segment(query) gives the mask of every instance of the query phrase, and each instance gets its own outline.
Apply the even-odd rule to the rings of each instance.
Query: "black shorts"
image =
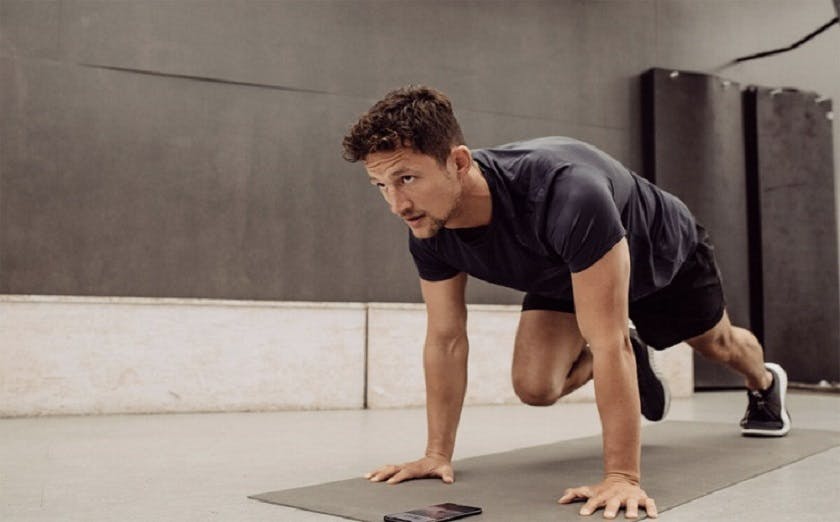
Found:
[[[714,248],[705,229],[697,224],[698,244],[669,285],[641,299],[629,304],[629,315],[642,339],[653,348],[660,350],[701,334],[713,328],[722,318],[726,304],[719,270],[714,257]],[[522,310],[548,310],[575,313],[574,303],[527,293],[522,304]]]

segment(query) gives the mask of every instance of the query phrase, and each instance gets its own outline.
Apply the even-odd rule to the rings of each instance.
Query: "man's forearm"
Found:
[[[467,336],[463,334],[448,340],[443,340],[427,337],[424,349],[424,364],[426,387],[427,406],[428,438],[426,454],[451,460],[454,451],[455,439],[467,383],[467,368],[468,346]]]
[[[592,347],[593,357],[593,371],[596,399],[602,426],[605,476],[622,476],[638,482],[640,478],[640,404],[635,372],[635,360],[629,340],[625,338],[626,346],[612,347],[606,346]]]

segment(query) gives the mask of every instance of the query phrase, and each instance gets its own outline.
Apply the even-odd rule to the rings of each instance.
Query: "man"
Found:
[[[637,517],[639,505],[656,517],[656,504],[640,487],[640,411],[651,420],[661,420],[668,410],[668,390],[652,369],[645,343],[660,350],[684,340],[703,355],[744,375],[750,402],[741,424],[744,435],[783,436],[791,427],[784,403],[788,377],[779,365],[764,363],[761,346],[749,331],[731,326],[709,237],[681,201],[644,180],[592,146],[567,138],[540,138],[489,149],[469,151],[449,100],[441,92],[423,86],[394,90],[362,116],[343,140],[345,160],[363,161],[372,185],[379,189],[392,211],[410,227],[409,247],[418,270],[428,318],[424,355],[427,401],[428,441],[425,456],[417,461],[383,467],[365,476],[371,480],[397,483],[407,479],[438,477],[448,484],[455,480],[451,463],[465,390],[468,346],[464,292],[467,274],[526,292],[514,347],[512,376],[515,393],[527,404],[546,406],[593,378],[603,434],[604,475],[601,483],[567,489],[559,503],[587,500],[579,512],[587,516],[603,506],[606,518],[614,518],[623,506],[627,517]],[[632,319],[638,333],[628,330],[628,317]]]

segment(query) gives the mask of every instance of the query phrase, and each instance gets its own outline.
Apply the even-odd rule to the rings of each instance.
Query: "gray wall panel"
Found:
[[[662,60],[691,68],[710,57],[738,55],[740,44],[766,44],[823,18],[822,2],[685,2],[650,0],[629,2],[567,1],[478,2],[296,1],[37,1],[0,0],[0,108],[0,272],[0,292],[130,295],[187,295],[236,298],[413,301],[419,299],[416,278],[405,248],[405,231],[365,182],[361,167],[340,161],[340,138],[353,119],[386,91],[404,83],[432,83],[451,95],[471,145],[478,147],[545,134],[566,134],[588,140],[641,171],[637,73]],[[758,74],[795,84],[824,81],[836,54],[821,47],[837,40],[829,33],[813,47],[800,50],[808,64],[764,65]],[[473,302],[518,302],[518,293],[474,283],[468,293]],[[183,75],[272,85],[285,90],[197,82]],[[738,13],[737,29],[711,40],[706,36]],[[144,71],[165,77],[81,67],[83,63]],[[836,88],[813,87],[836,97]],[[754,70],[748,66],[731,71],[736,75]],[[751,12],[766,13],[760,20],[747,16]]]
[[[840,380],[840,282],[838,278],[838,252],[835,189],[832,142],[831,103],[813,93],[759,88],[747,99],[755,105],[753,122],[757,156],[758,192],[761,223],[761,259],[763,270],[763,299],[764,339],[767,358],[782,363],[793,381]]]
[[[301,93],[280,92],[103,71],[95,74],[65,65],[3,60],[5,76],[16,66],[26,80],[7,124],[18,131],[19,154],[4,156],[3,197],[4,251],[13,253],[4,266],[3,285],[10,293],[25,293],[34,288],[56,293],[248,298],[345,299],[351,294],[366,298],[371,261],[388,262],[394,242],[367,241],[366,236],[402,235],[399,224],[386,219],[378,194],[365,183],[363,173],[348,169],[337,153],[342,126],[366,105],[358,100]]]
[[[579,79],[576,100],[578,122],[586,124],[624,130],[638,128],[640,116],[638,74],[649,67],[656,54],[656,1],[639,1],[629,2],[582,2],[580,18],[575,21],[576,31],[576,51],[580,59],[574,73]],[[634,151],[641,150],[641,141],[638,132],[630,132]]]
[[[715,247],[715,256],[721,271],[727,303],[727,310],[734,325],[750,328],[750,295],[747,200],[741,92],[737,84],[709,75],[654,69],[646,74],[644,78],[650,120],[646,135],[649,147],[646,173],[656,184],[680,198],[707,230]],[[700,387],[713,386],[742,385],[741,378],[695,356],[695,384]]]
[[[589,140],[638,168],[638,152],[620,125],[631,109],[621,75],[601,90],[594,88],[603,72],[618,64],[624,76],[646,60],[653,42],[647,30],[634,25],[615,34],[624,51],[619,57],[601,43],[600,33],[619,19],[644,20],[643,27],[651,27],[653,3],[645,2],[641,11],[625,5],[608,16],[581,2],[528,2],[515,6],[503,2],[416,4],[384,2],[61,2],[50,33],[63,46],[52,55],[62,62],[39,62],[28,31],[13,31],[4,71],[11,93],[12,116],[2,125],[26,146],[2,161],[11,175],[0,182],[2,213],[11,224],[0,243],[11,254],[0,276],[0,292],[25,293],[185,296],[274,299],[418,301],[417,279],[405,248],[405,231],[366,183],[362,169],[339,160],[341,138],[348,124],[384,91],[406,82],[431,82],[448,92],[454,101],[471,146],[487,146],[537,135],[566,134]],[[519,293],[474,282],[467,295],[472,302],[519,302]],[[4,4],[15,20],[35,19],[40,13],[26,3]],[[195,81],[186,75],[282,87],[271,89]],[[118,67],[124,72],[86,67],[79,64]],[[43,213],[31,215],[36,204]]]
[[[470,104],[461,108],[536,116],[573,117],[576,109],[577,76],[569,73],[579,61],[579,1],[541,2],[470,1],[466,2],[314,1],[306,0],[267,2],[206,0],[180,3],[163,0],[138,2],[82,1],[69,3],[67,49],[74,61],[171,73],[203,76],[366,97],[377,96],[400,84],[427,83],[438,86],[454,97],[469,93]],[[520,89],[510,88],[509,78],[523,78],[523,85],[543,85],[523,96]]]
[[[459,108],[536,117],[549,117],[586,124],[615,127],[638,118],[634,77],[650,63],[655,41],[654,1],[605,3],[568,0],[544,2],[469,1],[465,2],[314,1],[240,2],[204,1],[196,2],[145,1],[119,5],[106,1],[68,3],[67,46],[72,60],[85,63],[200,76],[362,96],[381,93],[403,83],[427,83],[443,87],[453,98],[463,98]],[[329,37],[301,41],[301,35],[327,32]],[[520,88],[499,88],[510,80]],[[524,95],[522,87],[541,85]]]
[[[7,55],[23,55],[42,58],[59,59],[62,53],[61,36],[62,2],[58,0],[1,0],[0,5],[0,51]]]

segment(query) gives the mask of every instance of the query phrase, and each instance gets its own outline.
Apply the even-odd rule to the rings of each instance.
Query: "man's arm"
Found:
[[[626,239],[622,239],[610,251],[588,268],[572,275],[573,292],[577,319],[581,333],[588,343],[593,356],[593,375],[597,405],[603,430],[604,478],[600,484],[568,490],[560,501],[564,503],[580,498],[589,498],[580,513],[587,516],[603,505],[606,518],[614,518],[620,507],[625,506],[628,518],[637,516],[639,505],[645,506],[649,516],[656,516],[656,505],[640,488],[640,405],[635,369],[635,360],[629,339],[628,324],[628,304],[630,261]]]
[[[366,476],[373,481],[387,480],[391,484],[414,478],[439,477],[448,483],[454,482],[454,474],[451,464],[457,430],[466,389],[468,346],[466,327],[467,314],[464,295],[467,274],[461,273],[450,279],[434,282],[421,280],[421,289],[427,311],[427,328],[424,349],[424,366],[426,386],[428,435],[425,457],[413,462],[400,465],[388,465]]]
[[[467,314],[464,293],[466,282],[466,274],[462,273],[451,279],[438,282],[421,281],[421,289],[427,309],[427,329],[424,350],[424,368],[426,387],[428,432],[426,456],[439,457],[451,461],[454,450],[455,440],[467,384],[468,341],[466,329]]]

